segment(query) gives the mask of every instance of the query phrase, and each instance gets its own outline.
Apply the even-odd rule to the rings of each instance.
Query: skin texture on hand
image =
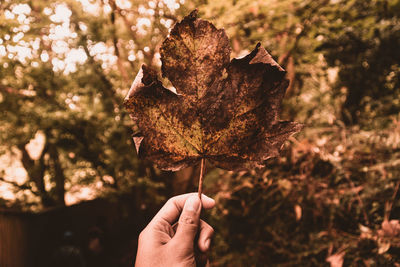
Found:
[[[201,202],[196,192],[173,197],[169,199],[152,220],[140,234],[137,254],[135,266],[140,267],[177,266],[187,267],[188,266],[204,266],[207,261],[206,253],[209,249],[210,245],[210,241],[214,231],[210,225],[200,219],[201,208],[209,209],[215,206],[215,201],[207,196],[202,195]],[[172,226],[178,221],[176,232]]]

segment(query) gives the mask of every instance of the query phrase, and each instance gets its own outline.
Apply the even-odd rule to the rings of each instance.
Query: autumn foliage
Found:
[[[250,169],[264,167],[266,160],[279,155],[279,150],[288,137],[297,132],[302,126],[296,122],[278,121],[281,103],[288,85],[288,80],[284,78],[285,72],[259,43],[250,54],[240,59],[230,60],[230,48],[227,36],[223,30],[217,30],[210,22],[197,18],[197,9],[176,25],[170,35],[163,43],[161,47],[162,76],[167,77],[175,87],[171,89],[164,88],[155,71],[144,65],[137,76],[124,102],[139,130],[134,137],[138,155],[143,158],[151,160],[160,168],[166,170],[179,170],[197,163],[202,159],[208,160],[217,167],[232,170]]]

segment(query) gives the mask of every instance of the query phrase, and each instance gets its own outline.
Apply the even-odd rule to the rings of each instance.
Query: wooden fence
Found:
[[[29,266],[29,261],[31,257],[28,244],[29,242],[29,234],[27,221],[29,221],[29,215],[10,212],[0,211],[0,267],[10,267]]]
[[[43,267],[49,266],[50,259],[54,253],[56,248],[62,245],[63,235],[66,231],[72,232],[76,238],[77,245],[83,246],[87,241],[88,233],[93,226],[103,228],[105,234],[109,236],[108,240],[116,250],[122,250],[127,248],[119,248],[119,244],[128,244],[130,240],[132,241],[136,240],[138,234],[148,220],[153,212],[140,210],[133,204],[134,200],[128,197],[123,200],[113,201],[101,199],[90,201],[67,207],[55,208],[38,213],[15,212],[4,210],[0,210],[0,267]],[[128,259],[130,266],[133,259]],[[129,249],[136,249],[130,245]]]

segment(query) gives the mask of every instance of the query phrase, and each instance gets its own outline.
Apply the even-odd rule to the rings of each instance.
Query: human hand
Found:
[[[152,220],[140,234],[135,267],[182,266],[194,266],[205,265],[207,261],[206,253],[210,246],[210,241],[214,231],[212,227],[200,219],[201,208],[209,209],[215,206],[215,201],[207,196],[202,195],[201,202],[196,192],[173,197],[169,199]],[[173,226],[177,221],[179,216],[178,226],[175,232]]]

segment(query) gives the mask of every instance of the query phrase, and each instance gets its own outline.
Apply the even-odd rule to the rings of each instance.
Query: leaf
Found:
[[[388,221],[386,218],[382,223],[381,226],[382,230],[378,230],[378,234],[382,237],[392,237],[392,238],[400,235],[400,225],[399,220],[392,220]]]
[[[390,248],[391,247],[391,243],[387,241],[380,241],[382,242],[378,242],[378,254],[383,254],[387,252]]]
[[[302,209],[300,205],[296,204],[294,207],[294,209],[296,217],[296,221],[299,221],[301,219],[302,215]]]
[[[299,123],[278,120],[278,113],[289,81],[284,78],[285,72],[259,43],[250,54],[243,58],[230,60],[231,49],[224,29],[217,29],[210,22],[198,19],[196,9],[173,28],[161,47],[162,75],[170,80],[177,91],[166,89],[157,77],[157,72],[144,64],[133,83],[124,103],[140,131],[134,138],[139,157],[153,161],[159,168],[166,170],[178,170],[198,162],[202,159],[207,159],[217,166],[229,170],[247,169],[264,166],[267,159],[279,155],[279,149],[287,138],[302,129]]]
[[[330,256],[325,261],[330,263],[330,267],[341,267],[343,266],[344,258],[346,251],[343,251],[339,252]]]

